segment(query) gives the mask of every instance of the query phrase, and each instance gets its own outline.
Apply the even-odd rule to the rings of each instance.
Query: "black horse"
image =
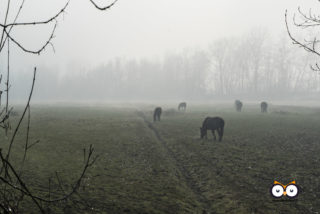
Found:
[[[267,113],[267,110],[268,106],[267,102],[261,102],[261,112],[263,113]]]
[[[186,102],[182,102],[178,105],[178,109],[180,112],[181,109],[185,111],[186,110],[186,106],[187,106]]]
[[[235,105],[236,111],[241,112],[241,111],[243,104],[240,100],[236,100],[235,103]]]
[[[203,122],[202,127],[200,127],[200,132],[201,140],[204,136],[207,140],[207,130],[211,130],[214,138],[215,141],[216,139],[216,137],[214,131],[217,130],[219,137],[219,141],[221,141],[223,136],[224,131],[224,127],[225,123],[223,119],[219,117],[206,117],[204,121]]]
[[[162,112],[162,108],[160,107],[156,107],[154,111],[154,116],[153,114],[154,122],[157,120],[160,121],[161,114]]]

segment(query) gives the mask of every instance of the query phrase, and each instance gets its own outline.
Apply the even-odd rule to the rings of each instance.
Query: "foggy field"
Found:
[[[47,186],[49,176],[54,177],[57,170],[63,183],[72,183],[79,175],[83,161],[83,149],[93,144],[99,158],[85,176],[84,185],[79,191],[80,195],[92,208],[89,213],[239,213],[315,213],[320,210],[320,164],[320,108],[280,106],[270,106],[268,114],[261,114],[259,105],[244,105],[243,112],[236,113],[232,103],[228,105],[211,105],[189,104],[186,112],[165,111],[178,106],[168,104],[163,106],[162,122],[153,123],[152,112],[155,106],[144,104],[130,105],[126,108],[100,106],[91,107],[42,106],[38,105],[32,106],[30,141],[40,140],[40,143],[32,147],[28,152],[24,177],[28,183],[41,187]],[[208,140],[200,140],[199,128],[206,116],[221,116],[226,121],[224,139],[220,142],[212,140],[212,134],[208,131]],[[285,197],[281,199],[273,199],[268,190],[275,180],[285,184],[295,180],[301,188],[301,192],[297,199],[290,200]],[[20,160],[25,138],[26,127],[22,127],[13,155],[15,162]],[[69,213],[78,213],[82,206],[73,204],[72,208],[63,211]],[[14,124],[17,117],[10,118]],[[71,188],[66,185],[65,189]]]
[[[123,214],[316,214],[320,213],[320,14],[320,0],[223,1],[215,0],[190,1],[184,0],[139,0],[135,1],[101,0],[74,1],[70,0],[17,1],[5,0],[0,3],[0,213],[82,214],[87,213]],[[215,131],[219,141],[215,141],[211,133]],[[202,139],[206,131],[208,138]]]

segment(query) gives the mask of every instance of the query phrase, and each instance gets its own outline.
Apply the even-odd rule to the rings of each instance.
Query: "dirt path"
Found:
[[[194,194],[197,199],[202,205],[203,210],[202,214],[209,213],[208,211],[210,206],[210,201],[203,195],[201,190],[200,187],[198,187],[197,183],[192,177],[190,173],[183,164],[177,158],[174,153],[168,146],[166,142],[162,137],[158,131],[150,121],[148,121],[146,117],[142,111],[137,111],[137,115],[142,118],[147,126],[154,134],[156,138],[162,145],[170,158],[171,159],[173,160],[174,164],[182,176],[188,187]]]

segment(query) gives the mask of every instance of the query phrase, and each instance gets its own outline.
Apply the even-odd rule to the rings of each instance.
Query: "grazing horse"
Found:
[[[214,138],[215,141],[216,139],[216,137],[214,131],[217,130],[219,137],[219,141],[221,141],[223,136],[224,131],[224,127],[225,123],[223,119],[219,117],[206,117],[204,121],[203,122],[202,127],[200,127],[200,132],[201,140],[204,136],[207,140],[207,130],[211,130]]]
[[[187,106],[186,102],[182,102],[178,105],[178,109],[180,112],[181,109],[185,111],[186,110],[186,106]]]
[[[268,106],[267,102],[261,102],[261,112],[263,113],[267,113],[267,110]]]
[[[160,107],[156,107],[154,111],[154,116],[153,114],[154,122],[157,120],[160,121],[160,117],[162,112],[162,108]]]
[[[236,100],[235,103],[235,105],[236,111],[241,112],[241,111],[243,104],[240,100]]]

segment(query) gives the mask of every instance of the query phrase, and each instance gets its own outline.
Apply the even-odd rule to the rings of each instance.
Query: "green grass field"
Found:
[[[83,161],[83,149],[93,143],[95,150],[95,154],[99,155],[97,162],[89,169],[79,193],[88,206],[83,212],[90,213],[225,213],[249,214],[247,213],[318,213],[320,208],[320,109],[303,107],[271,106],[268,114],[261,114],[257,106],[245,106],[242,113],[235,112],[232,105],[189,105],[186,112],[164,112],[161,122],[152,123],[152,111],[154,106],[141,104],[136,106],[131,105],[126,108],[111,106],[82,107],[62,106],[32,106],[32,112],[30,141],[41,140],[28,153],[24,176],[28,184],[32,185],[34,191],[48,185],[48,177],[54,177],[57,170],[63,183],[72,183],[79,175]],[[212,135],[208,131],[208,140],[200,140],[199,128],[206,116],[222,116],[225,120],[225,134],[222,142],[212,141]],[[301,194],[295,199],[273,199],[268,190],[275,180],[285,184],[295,180],[301,188]],[[12,157],[17,165],[22,156],[25,134],[25,122],[15,144]],[[56,212],[79,213],[75,205],[70,204],[64,209],[56,210]],[[27,203],[23,207],[29,214],[34,207]],[[177,106],[164,105],[163,111]],[[0,142],[6,142],[4,136],[0,136]],[[13,126],[17,118],[12,118]],[[7,147],[1,143],[1,147]]]

